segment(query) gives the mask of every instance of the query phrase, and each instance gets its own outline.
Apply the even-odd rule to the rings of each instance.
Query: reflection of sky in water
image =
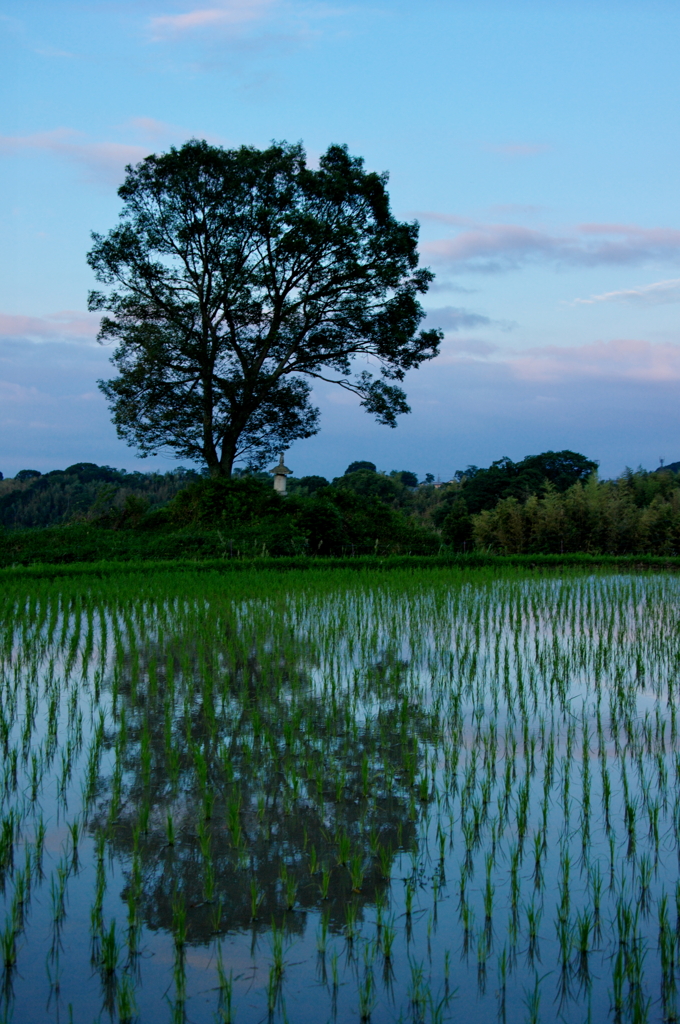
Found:
[[[185,958],[188,1019],[208,1022],[217,1010],[217,956],[233,974],[237,1021],[260,1021],[265,1014],[272,954],[271,915],[286,932],[282,992],[289,1020],[358,1020],[359,991],[374,978],[373,1021],[432,1018],[434,1003],[446,994],[445,955],[449,951],[453,1015],[498,1019],[501,963],[508,965],[504,1019],[521,1022],[538,978],[543,1010],[575,1022],[610,1018],[614,965],[623,948],[626,972],[619,1019],[635,1019],[643,998],[650,998],[649,1021],[673,1012],[659,948],[659,901],[667,897],[669,926],[674,934],[678,858],[674,689],[678,655],[678,581],[670,577],[591,577],[483,580],[442,577],[397,584],[387,576],[337,588],[294,587],[244,601],[203,577],[201,595],[150,600],[148,594],[116,608],[104,585],[95,616],[82,615],[76,643],[76,609],[56,615],[5,638],[2,715],[9,726],[3,768],[3,817],[15,814],[22,830],[5,873],[4,909],[26,918],[17,934],[18,968],[7,974],[6,999],[16,1021],[67,1018],[71,1001],[75,1020],[95,1018],[107,1004],[116,1018],[116,979],[131,978],[142,1020],[169,1019],[177,995],[173,980],[172,899],[184,896],[190,937]],[[91,913],[97,878],[94,836],[101,829],[107,837],[102,918],[124,944],[132,867],[139,863],[140,954],[128,961],[123,947],[114,980],[107,983],[92,960]],[[66,874],[64,922],[53,928],[53,891],[61,869]],[[17,881],[29,857],[31,900],[17,910]],[[207,825],[199,775],[202,756],[215,803]],[[214,900],[205,900],[206,842],[214,876]],[[97,751],[93,800],[83,809],[93,750]],[[235,795],[243,842],[237,844],[228,821]],[[324,901],[321,872],[312,870],[312,852],[332,875]],[[383,958],[385,928],[395,927],[394,957]],[[45,827],[41,879],[35,842],[41,817]],[[326,957],[317,954],[324,913],[329,916]],[[293,909],[287,913],[282,863],[294,888]],[[357,936],[348,942],[347,908],[356,907]],[[177,753],[177,783],[168,782],[169,749]],[[250,923],[250,882],[263,899]],[[379,855],[389,849],[390,885],[382,877]],[[77,861],[69,826],[81,822]],[[635,974],[644,951],[644,986],[636,989]],[[175,842],[168,846],[167,814],[174,816]],[[136,834],[145,800],[149,805],[147,825]],[[341,835],[348,837],[347,863],[341,864]],[[213,693],[211,734],[205,686]],[[559,935],[568,936],[568,953],[561,958]],[[116,784],[120,807],[109,821]],[[627,907],[635,919],[622,938]],[[534,943],[529,918],[540,916]],[[423,982],[412,965],[423,962]],[[351,858],[360,884],[352,885]],[[101,747],[95,742],[102,713]]]

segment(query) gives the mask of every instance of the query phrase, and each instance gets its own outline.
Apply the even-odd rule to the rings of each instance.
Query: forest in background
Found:
[[[429,475],[421,482],[414,471],[378,472],[373,462],[353,462],[343,475],[330,481],[320,476],[290,477],[285,498],[274,492],[270,474],[241,472],[230,480],[213,480],[182,466],[166,473],[131,473],[85,462],[43,475],[28,469],[0,483],[1,563],[147,557],[349,556],[484,551],[502,554],[680,554],[680,477],[675,466],[650,472],[628,470],[616,480],[598,480],[596,463],[575,452],[546,452],[517,462],[504,458],[485,468],[470,466],[442,485]]]

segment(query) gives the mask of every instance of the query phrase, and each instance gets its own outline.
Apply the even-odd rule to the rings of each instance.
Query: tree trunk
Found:
[[[219,462],[219,476],[223,478],[230,478],[232,474],[236,450],[236,444],[225,440],[222,445],[222,450]]]

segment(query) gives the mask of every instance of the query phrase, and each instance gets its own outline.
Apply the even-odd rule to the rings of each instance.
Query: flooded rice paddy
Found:
[[[446,571],[412,574],[309,573],[283,575],[170,573],[83,580],[4,581],[0,597],[0,1020],[84,1022],[425,1022],[657,1022],[678,1020],[680,956],[680,749],[676,716],[680,677],[680,582],[663,576],[504,576]]]

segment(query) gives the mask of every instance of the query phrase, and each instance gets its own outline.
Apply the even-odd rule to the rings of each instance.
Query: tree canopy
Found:
[[[567,450],[557,452],[551,451],[528,457],[516,463],[506,457],[496,461],[486,470],[471,466],[465,471],[456,473],[456,477],[463,482],[462,494],[470,513],[478,513],[483,509],[493,507],[499,499],[511,497],[524,501],[530,495],[541,491],[547,479],[557,491],[563,492],[578,481],[585,481],[597,468],[597,463],[580,454]]]
[[[418,223],[397,222],[390,210],[386,176],[365,171],[362,160],[335,144],[320,158],[318,170],[308,168],[302,145],[275,144],[263,151],[250,147],[228,150],[195,140],[129,168],[119,194],[124,203],[119,225],[105,235],[94,234],[88,260],[103,288],[90,294],[89,309],[104,312],[99,338],[117,344],[111,360],[119,375],[98,384],[108,400],[119,435],[146,455],[164,450],[206,464],[212,476],[229,476],[237,459],[258,467],[294,441],[318,430],[318,411],[309,400],[314,381],[329,381],[358,395],[364,408],[390,427],[409,409],[401,384],[407,371],[437,354],[441,331],[418,331],[424,312],[419,301],[434,275],[418,265]],[[377,377],[360,365],[368,358],[380,369]]]

